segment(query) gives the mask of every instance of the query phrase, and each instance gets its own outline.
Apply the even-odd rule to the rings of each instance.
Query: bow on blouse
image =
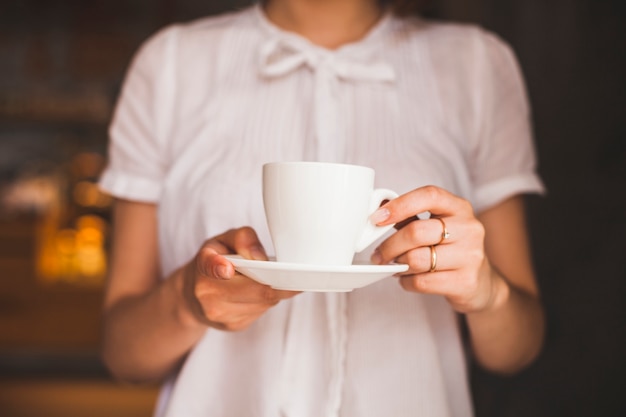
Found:
[[[302,294],[292,307],[286,341],[282,374],[281,411],[283,416],[309,416],[314,405],[309,402],[324,403],[324,415],[330,417],[337,416],[341,406],[341,396],[344,374],[347,334],[347,301],[345,293],[329,293],[325,294]],[[376,61],[359,62],[335,52],[316,47],[303,39],[285,37],[268,41],[260,50],[260,62],[261,74],[269,79],[281,77],[306,66],[314,72],[314,111],[315,141],[305,145],[305,159],[329,162],[346,162],[345,138],[341,136],[340,124],[341,120],[338,92],[341,82],[390,82],[395,80],[395,74],[390,65]],[[311,347],[316,345],[315,341],[309,340],[315,333],[316,325],[312,322],[320,319],[318,311],[326,311],[326,340],[330,363],[318,363],[315,358],[320,357],[319,352],[312,352]],[[307,384],[308,378],[324,369],[328,370],[326,398],[314,400]]]
[[[274,78],[281,77],[303,66],[310,68],[314,73],[314,110],[315,142],[305,153],[305,158],[328,162],[345,162],[345,138],[341,138],[339,103],[337,95],[338,85],[340,81],[390,82],[395,80],[395,73],[389,64],[374,61],[360,62],[335,52],[317,47],[307,41],[296,38],[280,38],[270,40],[261,47],[260,54],[260,62],[261,74],[268,78]]]

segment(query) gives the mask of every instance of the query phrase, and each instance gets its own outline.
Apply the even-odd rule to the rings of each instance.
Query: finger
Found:
[[[220,279],[227,280],[232,278],[235,274],[234,266],[215,249],[213,244],[207,244],[201,248],[196,257],[196,269],[198,274],[203,277],[213,279]]]
[[[401,222],[417,214],[425,212],[429,212],[433,215],[444,217],[455,215],[473,215],[473,210],[469,202],[441,188],[434,186],[425,186],[402,195],[397,198],[390,201],[371,215],[371,219],[375,224],[384,225]]]
[[[472,311],[479,311],[487,306],[492,302],[493,290],[490,286],[491,280],[483,280],[482,283],[478,280],[476,276],[470,273],[465,273],[458,271],[453,271],[419,274],[400,278],[400,283],[405,290],[427,294],[443,295],[446,299],[455,310],[461,313],[466,313]]]
[[[378,246],[371,261],[380,264],[385,264],[394,260],[403,254],[415,248],[426,247],[442,243],[438,246],[447,245],[454,242],[450,234],[447,239],[442,240],[443,230],[442,223],[438,220],[433,218],[414,221],[405,226],[387,239]],[[457,230],[462,228],[463,226],[453,218],[446,218],[446,230]]]
[[[198,274],[202,277],[215,280],[225,280],[229,281],[229,285],[222,288],[228,293],[228,297],[231,301],[246,302],[258,302],[264,300],[283,299],[290,298],[299,293],[294,291],[276,290],[266,285],[260,283],[236,271],[233,264],[209,245],[205,245],[199,252],[196,258],[196,269]]]
[[[463,267],[464,263],[464,256],[452,246],[437,245],[439,246],[427,246],[414,249],[403,254],[396,259],[396,262],[409,265],[409,269],[407,271],[397,274],[397,276],[402,276],[428,272],[434,267],[434,272],[438,272],[454,270]]]
[[[258,302],[271,304],[273,305],[282,300],[291,298],[302,292],[297,291],[278,290],[264,284],[262,284],[244,275],[237,273],[236,278],[233,282],[236,285],[231,288],[235,293],[235,301],[244,303],[251,302]]]
[[[268,260],[267,255],[255,231],[250,227],[244,227],[231,230],[221,235],[216,238],[220,243],[232,250],[232,252],[236,253],[247,259],[260,260]]]
[[[299,294],[299,292],[273,289],[269,286],[260,283],[246,276],[236,272],[234,276],[229,280],[221,283],[224,300],[233,303],[274,305],[283,299],[287,299]]]
[[[403,276],[399,278],[399,282],[404,289],[408,291],[422,293],[426,294],[441,295],[448,297],[453,297],[458,294],[462,293],[464,285],[459,278],[458,271],[439,271],[437,272],[429,272]]]

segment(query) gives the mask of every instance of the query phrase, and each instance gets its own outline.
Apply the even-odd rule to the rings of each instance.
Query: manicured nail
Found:
[[[377,249],[376,249],[371,256],[371,260],[372,264],[380,264],[382,261],[382,257],[379,250]]]
[[[390,217],[390,211],[386,208],[382,207],[384,208],[380,208],[376,211],[370,216],[370,221],[374,224],[378,224],[385,221],[386,220]]]

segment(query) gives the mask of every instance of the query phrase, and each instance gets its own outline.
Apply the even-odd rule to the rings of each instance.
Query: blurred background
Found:
[[[246,0],[20,0],[0,0],[0,417],[150,416],[156,396],[156,387],[119,385],[111,380],[99,360],[100,305],[108,255],[110,198],[98,192],[95,183],[106,159],[107,125],[129,60],[140,43],[162,26],[249,5]],[[430,0],[427,14],[440,19],[477,23],[499,34],[514,47],[526,78],[533,111],[540,170],[550,194],[529,199],[530,223],[536,267],[549,318],[547,345],[539,361],[521,374],[510,378],[495,377],[473,368],[472,379],[478,417],[549,416],[626,416],[625,378],[626,366],[626,75],[626,13],[622,2],[606,0]]]

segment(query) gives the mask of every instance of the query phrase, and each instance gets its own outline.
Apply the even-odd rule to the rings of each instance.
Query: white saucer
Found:
[[[330,266],[308,265],[271,261],[264,261],[248,260],[236,255],[224,255],[234,266],[237,271],[261,283],[276,289],[296,291],[333,292],[346,292],[369,285],[383,278],[388,277],[396,273],[408,270],[408,265],[402,264],[375,265],[369,264],[356,264],[344,266]]]

